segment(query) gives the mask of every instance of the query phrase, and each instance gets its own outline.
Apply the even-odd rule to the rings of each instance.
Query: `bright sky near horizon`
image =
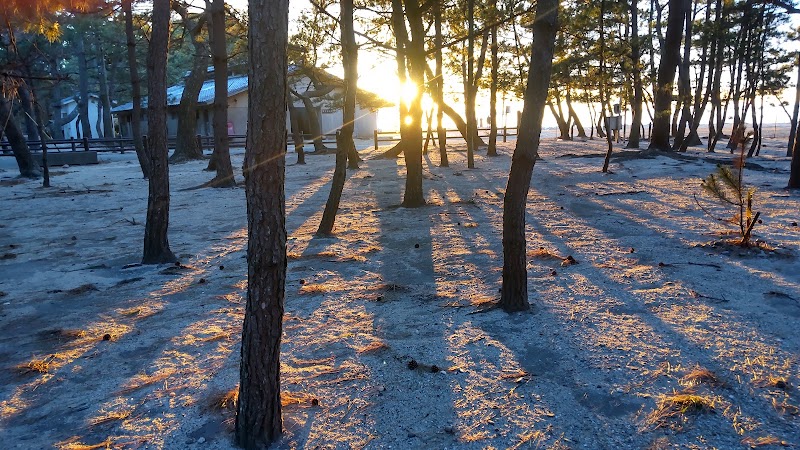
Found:
[[[362,52],[359,58],[359,88],[373,92],[394,103],[400,103],[403,89],[397,77],[394,59],[377,52],[370,52],[366,55]],[[788,123],[790,119],[774,99],[765,99],[764,110],[764,126],[767,127],[774,123]],[[503,127],[505,106],[509,107],[510,112],[507,117],[507,126],[515,126],[517,112],[522,110],[522,100],[507,98],[504,103],[498,98],[498,125]],[[386,108],[379,113],[378,126],[383,130],[394,130],[399,128],[399,114],[396,108]],[[290,33],[302,10],[312,8],[311,4],[306,0],[290,1],[289,21]],[[488,116],[489,106],[488,93],[484,93],[477,98],[477,114],[479,122]],[[782,99],[790,103],[789,111],[794,101],[794,87],[797,82],[796,73],[792,70],[789,83]],[[576,104],[576,109],[585,126],[589,126],[588,105]],[[227,3],[238,9],[246,11],[248,6],[248,0],[226,0]],[[555,119],[547,109],[543,121],[543,127],[557,127]],[[463,102],[445,99],[457,110],[463,110]],[[344,73],[340,66],[328,68],[331,73],[341,77]],[[797,28],[800,24],[800,17],[792,16],[792,27]],[[461,90],[460,79],[456,81],[451,90]],[[628,116],[625,122],[630,123],[630,111],[626,111]],[[789,42],[787,46],[796,47],[795,42]],[[644,116],[645,123],[649,122],[648,117]],[[450,122],[448,127],[454,127]]]

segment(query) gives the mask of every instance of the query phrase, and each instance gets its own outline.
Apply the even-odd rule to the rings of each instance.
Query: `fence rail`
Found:
[[[400,141],[400,131],[382,131],[374,130],[373,135],[374,149],[377,150],[381,142],[396,142]],[[502,142],[506,142],[508,137],[517,135],[517,127],[498,127],[497,132],[497,137],[502,139]],[[459,130],[448,129],[444,129],[444,134],[445,142],[449,139],[458,139],[462,140],[463,138]],[[478,136],[482,138],[488,138],[491,130],[490,128],[477,128]],[[438,140],[438,133],[435,129],[431,131],[431,139]],[[428,131],[423,131],[423,140],[428,136]]]
[[[116,152],[123,153],[127,151],[136,151],[133,138],[119,137],[121,138],[71,139],[57,139],[45,141],[48,152],[70,152],[83,151],[106,152]],[[196,136],[199,147],[204,150],[213,149],[214,145],[214,136]],[[244,147],[246,143],[246,135],[229,135],[229,147]],[[10,154],[11,148],[9,142],[3,139],[0,143],[0,155]],[[40,151],[42,143],[37,140],[28,140],[27,145],[32,152]],[[321,136],[323,144],[335,144],[335,134],[326,134]],[[176,137],[172,136],[167,141],[169,150],[174,150],[176,145]],[[311,143],[316,136],[310,135],[303,135],[304,143]],[[286,143],[290,146],[294,143],[289,135]],[[142,138],[146,143],[146,135]]]

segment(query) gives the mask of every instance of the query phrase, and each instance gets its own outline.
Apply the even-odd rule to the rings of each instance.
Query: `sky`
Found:
[[[359,88],[373,92],[397,105],[401,100],[403,90],[397,77],[395,60],[377,52],[362,52],[359,58]],[[522,101],[508,96],[504,102],[498,97],[498,125],[503,126],[505,121],[508,126],[515,126],[517,113],[522,110]],[[764,127],[768,128],[774,124],[789,123],[789,118],[774,98],[765,100],[764,109]],[[399,114],[396,107],[379,111],[378,124],[381,131],[393,131],[399,128]],[[289,21],[290,33],[302,10],[311,8],[311,4],[305,1],[290,1]],[[488,92],[482,91],[477,98],[477,120],[486,122],[489,112],[489,103]],[[794,101],[797,76],[794,70],[790,76],[790,82],[783,94],[783,100],[789,103],[790,112]],[[584,126],[589,127],[589,107],[582,104],[575,104],[576,113],[581,117]],[[557,127],[555,119],[547,109],[542,123],[545,128]],[[238,9],[247,10],[248,0],[226,0],[227,3]],[[340,78],[343,74],[341,67],[333,67],[328,70]],[[461,101],[448,101],[458,111],[464,109]],[[800,18],[792,16],[792,26],[796,28],[800,25]],[[451,85],[453,90],[461,89],[460,80],[455,80]],[[510,110],[507,120],[503,117],[506,105]],[[445,118],[445,126],[451,129],[455,126]],[[626,124],[631,122],[630,111],[627,111]],[[644,123],[649,122],[649,117],[645,114]],[[789,46],[796,47],[796,43],[790,42]],[[708,123],[705,118],[702,123]]]

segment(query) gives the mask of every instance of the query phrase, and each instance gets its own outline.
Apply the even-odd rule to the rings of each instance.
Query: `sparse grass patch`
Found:
[[[99,289],[93,284],[84,284],[78,287],[64,291],[70,295],[78,295],[83,294],[90,291],[98,291]]]
[[[750,437],[746,437],[742,439],[741,443],[750,447],[751,448],[755,448],[765,446],[782,446],[787,447],[792,445],[787,442],[779,439],[773,436],[767,436],[763,437],[754,438]]]
[[[388,344],[380,340],[376,340],[369,343],[356,349],[356,352],[360,354],[365,354],[374,353],[389,348]]]
[[[213,410],[224,411],[228,410],[232,411],[236,409],[238,402],[239,389],[238,386],[227,391],[219,392],[211,395],[208,402],[209,408]]]
[[[543,247],[539,247],[539,248],[535,250],[531,250],[527,252],[527,256],[530,258],[542,259],[559,260],[563,260],[564,258],[555,253],[548,250]]]
[[[722,386],[724,384],[714,373],[707,369],[698,366],[685,375],[680,380],[680,385],[687,387],[693,387],[702,384],[706,384],[712,386]]]
[[[661,428],[679,427],[687,420],[687,416],[692,414],[709,413],[714,411],[715,406],[713,400],[697,394],[691,390],[664,395],[657,400],[657,406],[655,410],[648,415],[645,425],[656,429]]]
[[[281,405],[285,407],[291,405],[295,405],[307,407],[314,406],[320,402],[313,396],[307,393],[294,393],[286,391],[282,391],[280,394],[281,400]]]
[[[122,410],[108,413],[100,417],[94,418],[89,422],[90,426],[97,426],[113,422],[115,421],[124,420],[131,416],[133,410]]]
[[[299,293],[304,294],[321,294],[328,293],[330,290],[326,285],[322,284],[305,284],[300,288]]]
[[[767,376],[767,377],[755,380],[755,385],[759,387],[772,388],[780,389],[786,391],[791,390],[791,385],[786,377],[776,376]]]
[[[773,397],[772,400],[772,405],[776,410],[782,414],[786,414],[794,416],[800,415],[800,408],[787,402],[785,398],[781,401],[779,401]]]
[[[112,445],[112,442],[110,438],[107,438],[106,440],[96,444],[84,444],[78,441],[81,439],[77,436],[76,436],[65,441],[55,444],[56,447],[60,450],[87,450],[106,449],[110,449]]]
[[[127,395],[138,390],[143,388],[165,380],[177,372],[173,369],[163,369],[151,375],[145,373],[136,375],[123,385],[122,389],[118,391],[117,395]]]
[[[15,367],[18,373],[23,374],[28,374],[32,373],[37,374],[44,374],[49,373],[51,367],[51,363],[55,357],[54,355],[52,355],[42,358],[37,358],[35,357],[28,362],[29,363],[20,364]]]

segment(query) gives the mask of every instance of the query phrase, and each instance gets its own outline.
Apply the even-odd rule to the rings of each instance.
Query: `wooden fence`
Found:
[[[379,149],[379,144],[383,142],[396,142],[400,141],[400,132],[394,131],[381,131],[375,130],[373,134],[373,141],[375,150]],[[498,139],[502,139],[502,142],[506,142],[508,136],[517,136],[517,128],[507,127],[497,128],[497,135]],[[444,134],[445,142],[449,139],[455,139],[464,140],[459,130],[445,129]],[[491,128],[477,128],[478,136],[482,138],[488,138]],[[431,137],[434,141],[438,141],[438,132],[434,129],[431,133]],[[423,131],[423,140],[428,135],[427,131]]]
[[[59,139],[49,140],[45,142],[48,152],[90,151],[97,152],[116,152],[123,153],[127,151],[135,151],[133,138],[123,138],[71,139]],[[198,145],[204,150],[209,150],[214,148],[213,136],[197,136]],[[246,143],[246,135],[229,135],[229,147],[244,147]],[[8,141],[0,141],[0,154],[5,155],[11,154],[11,148]],[[29,140],[27,144],[30,150],[34,152],[41,151],[41,141]],[[335,144],[335,134],[322,135],[324,144]],[[174,151],[176,144],[176,137],[168,137],[168,148]],[[313,141],[314,135],[303,135],[304,141],[307,145]],[[290,147],[294,143],[289,135],[287,141]],[[142,138],[146,143],[146,135]]]

